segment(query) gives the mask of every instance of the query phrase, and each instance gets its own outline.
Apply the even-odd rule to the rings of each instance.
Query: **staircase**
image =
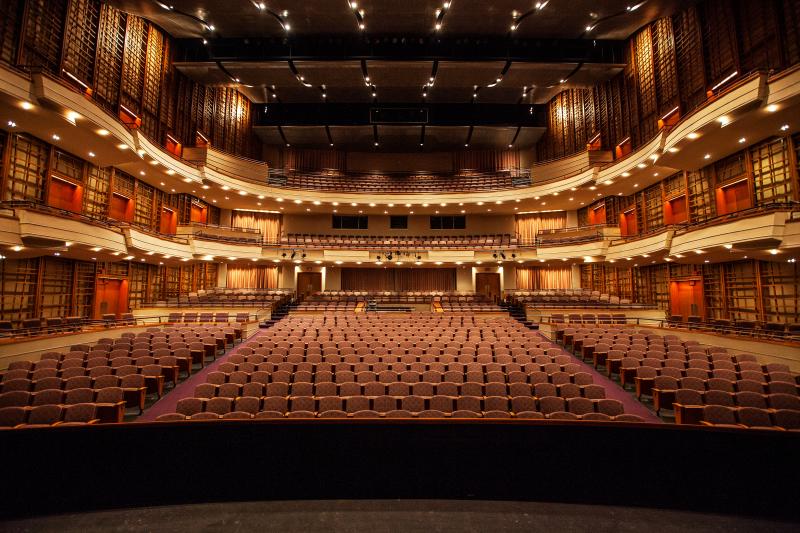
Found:
[[[270,328],[279,321],[287,316],[292,308],[296,307],[297,302],[289,302],[281,305],[274,309],[271,314],[271,318],[260,323],[259,326],[261,328]]]
[[[527,320],[527,318],[524,306],[519,304],[513,305],[505,302],[500,304],[501,308],[508,312],[510,316],[520,322],[528,328],[534,330],[538,330],[538,324]]]

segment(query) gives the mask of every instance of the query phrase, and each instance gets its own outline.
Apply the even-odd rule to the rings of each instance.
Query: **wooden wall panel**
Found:
[[[70,0],[66,22],[62,65],[62,69],[84,83],[85,87],[92,87],[96,60],[96,48],[98,35],[100,8],[100,2],[96,0]],[[67,76],[68,81],[76,82],[75,80]]]
[[[67,0],[26,0],[26,16],[23,28],[19,64],[25,67],[38,67],[56,75],[60,75],[60,70],[65,21],[67,9]]]
[[[24,6],[23,0],[5,0],[0,2],[0,62],[11,64],[16,64],[18,55],[18,44],[22,25]]]
[[[120,86],[125,40],[126,14],[104,3],[100,11],[98,34],[97,55],[95,70],[94,98],[102,106],[112,111],[116,111],[116,107],[119,101]]]

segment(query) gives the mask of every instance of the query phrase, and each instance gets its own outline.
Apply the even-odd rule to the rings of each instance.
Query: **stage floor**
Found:
[[[650,531],[669,532],[704,531],[797,531],[797,523],[761,517],[748,517],[686,511],[628,507],[531,502],[497,501],[409,500],[373,500],[353,501],[327,500],[312,501],[235,502],[125,509],[76,514],[58,515],[0,522],[2,531],[74,531],[83,533],[117,531],[218,531],[235,532],[252,531],[309,532],[389,532],[404,531],[425,533],[440,532],[585,532]]]

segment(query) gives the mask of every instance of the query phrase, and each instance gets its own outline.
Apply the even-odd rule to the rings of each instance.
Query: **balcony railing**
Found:
[[[375,236],[295,234],[289,234],[282,242],[283,246],[309,248],[387,249],[404,248],[422,249],[429,248],[456,248],[487,249],[513,247],[517,244],[510,234],[441,236],[433,235],[400,237],[396,236]]]
[[[388,173],[378,174],[351,172],[344,172],[336,170],[304,171],[289,169],[269,169],[268,185],[291,189],[314,189],[331,191],[365,193],[407,193],[494,191],[528,187],[532,184],[530,171],[526,169],[511,169],[492,172],[482,172],[466,170],[455,173],[416,174],[412,173]]]

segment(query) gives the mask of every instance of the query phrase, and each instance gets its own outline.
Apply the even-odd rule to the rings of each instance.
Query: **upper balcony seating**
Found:
[[[146,304],[147,306],[162,307],[273,307],[285,302],[291,297],[292,291],[280,289],[248,288],[241,289],[218,287],[208,290],[202,290],[166,300]]]
[[[288,234],[284,242],[285,246],[309,248],[381,248],[385,249],[406,248],[466,248],[473,249],[507,247],[516,246],[516,238],[508,234],[468,235],[459,235],[393,236],[347,235]]]
[[[518,169],[489,173],[481,173],[470,171],[447,175],[404,174],[396,175],[381,175],[361,173],[343,173],[339,171],[306,172],[270,170],[269,185],[278,187],[294,189],[324,190],[342,192],[371,193],[427,193],[450,192],[489,191],[527,187],[531,185],[530,171]]]

